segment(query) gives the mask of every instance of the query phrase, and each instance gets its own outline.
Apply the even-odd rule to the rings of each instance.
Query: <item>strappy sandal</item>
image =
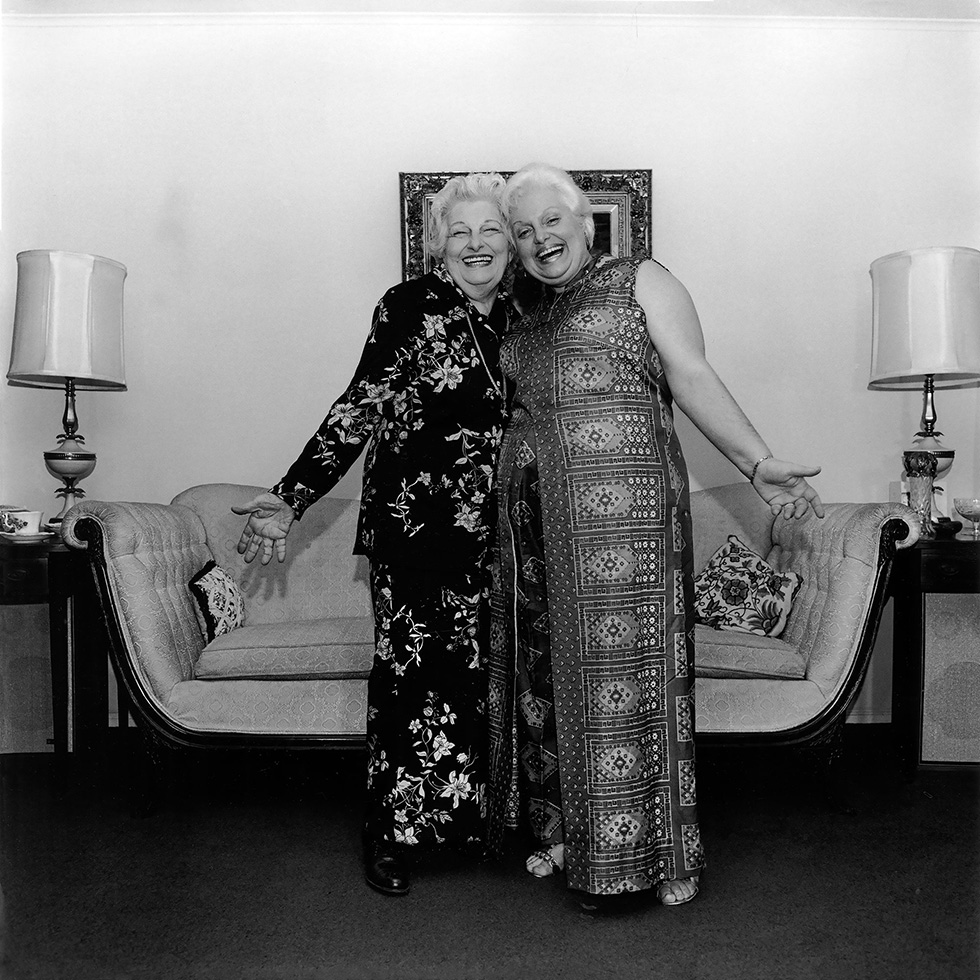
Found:
[[[677,879],[691,881],[694,885],[694,890],[687,896],[679,899],[675,898],[672,902],[666,900],[668,896],[673,896],[673,892],[668,890],[668,886],[674,883],[674,881],[666,881],[659,884],[657,890],[657,898],[664,907],[674,907],[688,903],[696,897],[699,891],[698,885],[699,881],[699,876],[693,876],[687,879]]]
[[[542,878],[551,876],[556,873],[564,870],[564,861],[560,863],[552,854],[550,849],[545,848],[534,851],[527,859],[526,866],[529,873],[536,877]],[[545,874],[537,874],[528,867],[527,863],[534,859],[537,859],[544,864],[549,867]]]

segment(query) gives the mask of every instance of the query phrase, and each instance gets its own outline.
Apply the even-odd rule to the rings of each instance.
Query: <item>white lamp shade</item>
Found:
[[[34,387],[63,388],[67,379],[74,379],[76,388],[92,390],[125,390],[123,347],[123,285],[127,272],[125,265],[105,257],[62,251],[31,250],[17,254],[18,275],[11,359],[7,377],[11,383]]]
[[[887,389],[920,389],[925,376],[934,375],[934,387],[957,387],[980,378],[980,251],[966,247],[942,246],[894,253],[875,260],[870,267],[873,289],[872,359],[869,387]]]

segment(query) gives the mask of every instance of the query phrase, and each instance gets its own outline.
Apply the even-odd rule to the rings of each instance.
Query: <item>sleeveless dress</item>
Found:
[[[513,392],[513,406],[500,451],[497,558],[492,604],[489,709],[490,743],[489,830],[491,844],[500,849],[505,830],[522,814],[543,845],[564,840],[567,886],[596,895],[653,889],[661,882],[696,875],[703,865],[694,779],[693,560],[687,472],[673,423],[671,394],[633,290],[639,260],[602,256],[584,276],[538,306],[503,344],[500,358]]]

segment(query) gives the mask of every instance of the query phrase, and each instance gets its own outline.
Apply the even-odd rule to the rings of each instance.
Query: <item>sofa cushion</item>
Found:
[[[731,631],[719,631],[704,625],[695,625],[695,675],[699,677],[730,678],[803,679],[806,673],[806,660],[796,647],[778,638]]]
[[[364,679],[369,675],[374,655],[374,623],[372,617],[339,617],[275,624],[260,624],[244,626],[217,638],[205,647],[194,669],[194,678],[201,680],[254,679],[264,678],[289,679]]]
[[[794,572],[779,573],[760,556],[747,547],[736,535],[732,534],[725,545],[718,549],[695,580],[695,602],[696,622],[722,630],[729,630],[776,637],[783,631],[792,606],[792,602],[803,580]]]
[[[234,579],[211,559],[187,584],[195,600],[195,612],[206,640],[210,641],[243,625],[245,621],[245,607],[244,598]]]

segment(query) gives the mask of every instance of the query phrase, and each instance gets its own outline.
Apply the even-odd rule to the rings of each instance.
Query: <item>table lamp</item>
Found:
[[[940,442],[934,399],[934,388],[957,388],[975,384],[980,377],[980,251],[967,247],[939,246],[896,252],[877,259],[870,265],[873,293],[872,356],[869,388],[924,391],[921,429],[916,433],[910,450],[931,452],[937,459],[936,478],[950,469],[955,453]]]
[[[75,404],[75,390],[121,391],[126,389],[123,364],[123,283],[128,270],[121,263],[99,256],[63,251],[31,250],[17,254],[18,274],[11,358],[7,378],[12,386],[65,389],[65,408],[57,448],[43,453],[47,471],[64,482],[55,495],[63,499],[62,512],[48,523],[57,525],[84,492],[75,485],[95,469],[97,455],[84,447],[85,438],[79,435]]]

